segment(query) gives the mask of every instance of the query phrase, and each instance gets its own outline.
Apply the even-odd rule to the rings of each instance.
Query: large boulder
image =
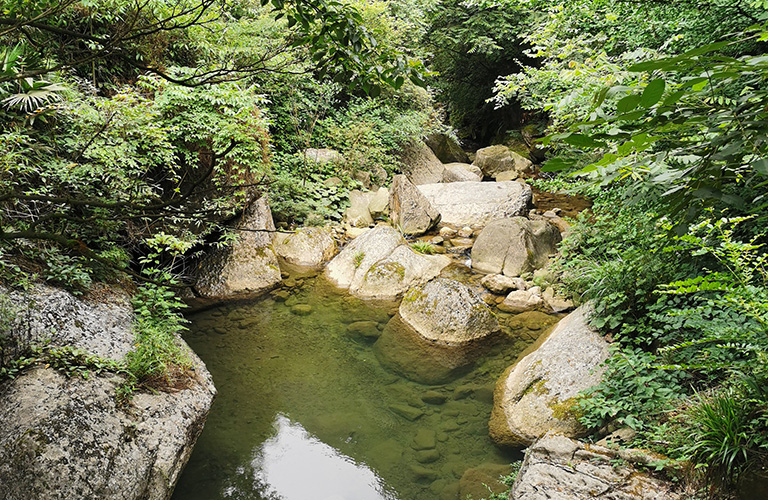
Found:
[[[324,274],[332,283],[340,288],[360,288],[367,272],[371,266],[390,255],[395,248],[406,243],[402,235],[394,228],[384,225],[380,225],[358,236],[349,244],[326,266]]]
[[[401,152],[400,159],[403,166],[403,171],[411,182],[416,185],[442,182],[444,169],[443,163],[438,159],[430,148],[423,141],[414,141],[404,147]]]
[[[187,352],[192,367],[172,392],[136,393],[128,404],[121,404],[116,397],[117,389],[126,380],[114,374],[67,377],[51,367],[40,365],[23,372],[14,379],[0,382],[0,499],[25,500],[31,498],[65,498],[125,500],[163,500],[168,499],[202,429],[215,394],[212,380],[203,363],[186,346],[181,339],[177,339]],[[98,303],[76,299],[67,293],[37,286],[30,294],[11,293],[9,302],[18,308],[16,317],[33,331],[44,328],[55,334],[50,344],[57,347],[72,347],[120,361],[127,351],[126,338],[134,339],[131,308],[124,294],[101,290],[99,295],[109,303]],[[14,341],[23,341],[30,330],[12,328],[5,334],[22,335]]]
[[[546,265],[550,256],[557,252],[557,245],[561,240],[561,234],[555,227],[544,220],[531,220],[521,217],[513,217],[496,220],[488,224],[479,234],[472,249],[471,257],[473,269],[481,272],[514,276],[540,268]]]
[[[469,162],[468,155],[463,150],[458,142],[449,135],[440,133],[429,134],[425,139],[425,142],[434,153],[439,160],[444,163],[465,163]]]
[[[445,170],[443,176],[443,182],[477,182],[482,181],[482,173],[478,167],[467,163],[450,163],[445,165]]]
[[[500,330],[498,321],[485,303],[467,286],[453,280],[439,278],[425,284],[411,288],[404,296],[399,309],[399,313],[405,323],[427,340],[446,345],[463,345],[486,338]]]
[[[289,265],[306,268],[317,269],[332,258],[338,250],[336,242],[333,236],[333,229],[326,227],[303,227],[293,233],[277,232],[274,237],[273,246],[275,253]]]
[[[423,234],[435,226],[440,220],[440,214],[420,191],[403,175],[398,175],[394,177],[389,198],[389,204],[392,223],[400,229],[405,235],[419,235]]]
[[[353,190],[349,194],[350,205],[345,212],[344,220],[354,227],[367,227],[375,222],[369,210],[369,206],[375,194],[367,191]]]
[[[604,369],[600,364],[608,358],[608,343],[587,324],[587,308],[582,306],[559,322],[548,336],[541,336],[539,347],[506,370],[497,383],[494,395],[494,405],[489,425],[491,438],[498,444],[508,446],[520,446],[529,445],[550,430],[572,437],[584,435],[586,431],[579,421],[576,406],[578,393],[600,382]]]
[[[527,449],[523,463],[509,494],[509,500],[585,500],[599,498],[614,500],[675,500],[686,498],[679,483],[672,483],[650,475],[641,468],[657,461],[659,457],[637,450],[614,450],[594,445],[588,445],[554,433],[549,433]]]
[[[368,206],[368,210],[371,216],[375,219],[380,219],[386,217],[389,213],[389,191],[387,188],[381,187],[371,196]]]
[[[407,245],[400,245],[394,249],[391,254],[375,263],[368,269],[359,285],[350,288],[350,293],[358,297],[385,300],[394,300],[412,286],[426,282],[439,275],[441,271],[451,263],[451,259],[445,255],[423,255],[415,252]]]
[[[528,185],[517,182],[450,182],[452,183],[426,184],[416,186],[441,215],[441,223],[460,227],[465,226],[484,226],[495,219],[518,216],[526,214],[532,197],[532,191]]]
[[[202,259],[198,267],[197,279],[194,287],[197,293],[202,297],[219,299],[258,295],[275,287],[282,281],[277,258],[272,248],[272,237],[275,227],[266,197],[261,197],[247,207],[235,226],[238,231],[238,237],[235,242],[224,248],[216,249]]]
[[[501,145],[494,145],[477,151],[473,164],[479,167],[482,171],[485,177],[494,178],[505,172],[513,171],[519,173],[532,173],[532,163],[531,161],[512,151],[507,146]]]

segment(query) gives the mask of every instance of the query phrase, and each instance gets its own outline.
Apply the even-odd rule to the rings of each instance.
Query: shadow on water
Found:
[[[339,292],[321,278],[300,280],[286,301],[271,298],[202,311],[190,317],[191,328],[184,338],[208,365],[220,393],[174,495],[174,500],[205,499],[306,500],[458,500],[459,481],[468,469],[495,468],[520,458],[520,453],[497,449],[487,436],[495,380],[530,341],[505,337],[481,352],[452,357],[454,353],[414,346],[413,339],[400,339],[393,304],[369,304]]]

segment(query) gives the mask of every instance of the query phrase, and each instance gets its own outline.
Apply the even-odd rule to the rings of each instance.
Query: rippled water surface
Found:
[[[209,367],[219,392],[205,428],[175,491],[173,499],[394,500],[455,500],[471,492],[476,500],[481,498],[483,477],[497,474],[520,455],[498,450],[487,436],[495,380],[530,340],[531,334],[526,328],[504,338],[467,367],[446,366],[444,351],[431,360],[429,352],[399,336],[389,319],[396,309],[392,303],[375,306],[339,293],[320,278],[300,280],[287,301],[269,299],[231,305],[194,314],[186,340]]]

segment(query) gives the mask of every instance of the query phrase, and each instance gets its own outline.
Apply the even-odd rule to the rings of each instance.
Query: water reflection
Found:
[[[396,500],[396,496],[385,488],[384,482],[376,473],[364,464],[359,463],[311,435],[301,424],[292,421],[283,414],[278,414],[274,423],[275,435],[267,440],[260,446],[252,463],[255,480],[255,486],[265,498],[285,500],[305,500],[309,498],[315,498],[319,500]]]

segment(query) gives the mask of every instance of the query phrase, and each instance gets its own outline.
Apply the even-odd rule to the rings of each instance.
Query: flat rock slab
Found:
[[[616,466],[617,460],[626,464],[638,463],[646,465],[656,458],[635,450],[611,450],[598,446],[585,444],[551,432],[528,448],[524,461],[509,496],[509,500],[584,500],[598,498],[609,500],[675,500],[687,498],[677,490],[679,485],[651,476],[630,465]]]
[[[608,343],[587,324],[588,307],[582,306],[559,322],[538,348],[507,369],[498,381],[494,395],[494,405],[489,425],[490,436],[498,444],[506,446],[529,445],[549,431],[556,431],[570,437],[583,436],[586,431],[580,423],[575,408],[577,395],[582,391],[598,383],[605,368],[600,366],[609,356]]]
[[[417,187],[441,215],[441,223],[456,226],[484,226],[496,219],[525,215],[532,198],[532,192],[530,186],[522,183],[509,181],[510,182],[458,182],[418,185]]]

